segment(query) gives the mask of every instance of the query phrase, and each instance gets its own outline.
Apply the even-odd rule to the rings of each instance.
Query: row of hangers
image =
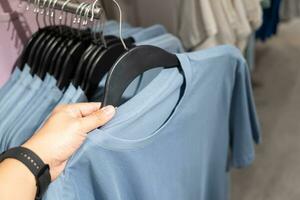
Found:
[[[76,9],[75,16],[68,22],[68,14],[64,9],[72,0],[63,1],[58,25],[55,11],[57,0],[42,0],[34,0],[34,8],[33,10],[36,14],[36,19],[39,29],[36,33],[34,33],[26,45],[19,60],[19,68],[23,69],[27,63],[30,67],[30,73],[44,79],[47,73],[55,77],[57,81],[57,85],[60,89],[64,89],[71,83],[75,86],[83,89],[87,97],[91,97],[97,89],[100,81],[108,74],[106,81],[103,101],[102,106],[111,105],[118,106],[122,95],[131,82],[138,76],[151,69],[161,67],[181,67],[180,63],[176,55],[170,53],[160,48],[148,45],[135,46],[132,38],[122,39],[122,11],[117,1],[113,0],[119,10],[120,16],[119,33],[120,37],[112,36],[104,36],[102,31],[96,32],[95,29],[103,28],[103,21],[104,12],[98,1],[96,0],[91,4],[87,3],[80,3]],[[94,19],[95,9],[101,10],[101,16],[99,20]],[[43,14],[43,22],[45,26],[41,28],[39,20],[41,14]],[[77,27],[73,26],[77,23]],[[90,26],[93,28],[85,28]]]

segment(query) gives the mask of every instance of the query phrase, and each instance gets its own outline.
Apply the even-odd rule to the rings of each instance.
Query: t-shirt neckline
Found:
[[[183,54],[176,54],[181,64],[182,75],[184,80],[183,84],[185,84],[182,94],[179,101],[171,115],[163,124],[163,125],[148,136],[143,138],[137,139],[126,139],[117,137],[107,133],[105,130],[113,131],[114,127],[114,124],[112,124],[106,129],[106,126],[102,129],[97,129],[90,133],[87,140],[103,148],[113,150],[121,150],[141,148],[155,140],[163,134],[160,134],[167,131],[162,131],[167,128],[178,114],[186,99],[187,94],[189,93],[192,73],[191,72],[190,63],[187,56]],[[158,100],[160,95],[157,95]],[[127,121],[124,119],[121,121]],[[144,91],[142,89],[141,93]]]

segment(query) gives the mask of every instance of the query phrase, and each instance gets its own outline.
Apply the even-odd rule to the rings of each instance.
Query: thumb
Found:
[[[82,118],[80,118],[81,122],[82,130],[87,133],[105,124],[110,120],[112,119],[116,112],[115,108],[112,106],[108,106],[103,108],[102,109],[95,112]]]

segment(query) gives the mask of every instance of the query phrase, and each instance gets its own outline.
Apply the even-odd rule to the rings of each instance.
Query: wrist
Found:
[[[34,176],[26,166],[21,162],[15,159],[6,158],[0,165],[0,196],[5,198],[2,199],[30,199],[28,198],[34,199],[35,195],[36,195],[37,191],[36,181]],[[18,192],[10,193],[10,191],[16,190],[14,189],[18,188]],[[13,198],[12,197],[13,194]]]
[[[24,147],[31,150],[32,151],[37,155],[38,155],[41,160],[46,164],[48,164],[50,169],[51,169],[52,165],[53,162],[52,162],[50,157],[47,154],[42,145],[39,145],[34,142],[29,140],[29,141],[22,145],[22,147]]]
[[[18,181],[21,183],[25,183],[27,184],[36,186],[36,181],[34,176],[31,172],[23,163],[16,159],[11,158],[7,158],[0,164],[4,164],[2,165],[7,167],[5,168],[10,172],[5,174],[15,174],[17,178],[18,176]]]

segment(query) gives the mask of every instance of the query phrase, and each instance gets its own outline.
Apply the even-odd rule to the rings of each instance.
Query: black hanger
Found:
[[[81,56],[84,52],[90,45],[90,40],[86,39],[87,40],[79,40],[79,42],[71,49],[70,50],[67,57],[63,59],[63,65],[56,68],[60,68],[62,69],[58,69],[56,73],[57,73],[55,77],[57,78],[57,86],[61,89],[62,89],[68,85],[73,79],[75,75],[76,69],[76,68],[81,57]]]
[[[97,61],[103,54],[103,52],[104,52],[108,49],[115,44],[117,44],[121,43],[119,38],[118,38],[114,36],[105,36],[106,46],[105,45],[101,48],[98,48],[94,54],[87,60],[89,60],[87,64],[84,68],[83,79],[82,79],[83,81],[81,85],[81,88],[85,89],[89,80],[89,75],[93,69],[93,63]]]
[[[121,97],[126,89],[134,79],[148,70],[160,67],[168,68],[177,67],[181,68],[180,62],[175,54],[172,54],[160,48],[154,46],[146,45],[141,45],[143,46],[138,46],[131,49],[124,54],[115,62],[108,75],[105,86],[104,101],[103,99],[102,107],[109,105],[117,106],[120,101]]]
[[[49,31],[50,27],[45,27],[40,29],[32,35],[32,36],[25,46],[20,57],[20,61],[19,68],[22,69],[23,69],[26,63],[28,63],[29,59],[30,53],[32,50],[34,46],[34,45],[42,34],[45,32]]]
[[[39,73],[38,73],[41,78],[44,78],[47,73],[53,74],[54,69],[53,71],[52,69],[54,68],[57,61],[60,55],[64,54],[64,50],[72,45],[74,45],[74,37],[71,36],[73,36],[71,33],[70,28],[63,28],[65,29],[61,29],[61,40],[55,41],[51,46],[46,52],[46,53],[42,59],[42,63],[41,66]]]
[[[77,66],[75,76],[72,82],[76,88],[82,85],[84,81],[84,75],[88,69],[87,69],[86,65],[87,66],[89,61],[92,60],[91,57],[94,53],[95,51],[102,50],[104,46],[104,45],[101,40],[95,40],[96,36],[95,38],[94,36],[92,44],[90,45],[82,55],[80,59],[79,63]],[[106,36],[103,38],[108,40],[113,39],[113,38],[109,36]],[[99,34],[103,34],[101,33],[96,33]],[[100,37],[102,37],[101,35]]]
[[[97,59],[93,64],[87,78],[86,79],[87,81],[85,87],[84,85],[85,93],[88,98],[92,96],[98,88],[99,83],[109,71],[115,62],[120,56],[126,52],[122,43],[120,39],[118,40],[120,41],[110,46],[104,51],[99,55]],[[127,46],[131,48],[132,48],[135,41],[131,38],[129,38],[124,41]]]
[[[40,35],[40,36],[36,41],[33,46],[31,51],[30,52],[29,56],[28,63],[31,68],[31,74],[37,73],[36,72],[39,66],[37,66],[37,63],[40,58],[38,55],[41,51],[42,50],[44,45],[48,43],[45,43],[51,39],[51,38],[55,36],[55,34],[57,27],[49,27],[48,31],[46,31]]]

